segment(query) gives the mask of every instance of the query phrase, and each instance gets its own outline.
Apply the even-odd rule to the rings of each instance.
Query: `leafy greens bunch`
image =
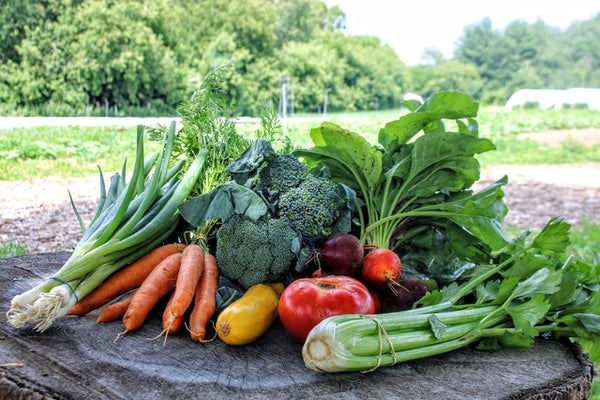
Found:
[[[535,339],[552,338],[578,341],[589,354],[593,362],[600,363],[600,266],[592,266],[573,259],[567,254],[569,224],[559,219],[552,219],[539,234],[532,238],[527,232],[495,254],[494,261],[481,264],[466,273],[468,279],[461,284],[454,283],[440,291],[429,293],[420,301],[423,306],[406,311],[369,316],[359,315],[336,316],[324,320],[311,331],[303,347],[303,354],[306,365],[311,369],[330,372],[355,370],[368,371],[379,367],[448,352],[474,344],[483,349],[495,349],[500,346],[529,348],[535,343]]]
[[[452,281],[472,265],[464,261],[474,262],[488,259],[490,251],[497,250],[507,244],[502,228],[502,222],[507,212],[501,187],[508,182],[505,177],[476,194],[470,187],[479,179],[481,166],[475,156],[495,148],[490,140],[478,137],[477,115],[478,105],[470,96],[457,92],[441,92],[433,95],[422,104],[415,102],[405,102],[412,111],[386,124],[379,132],[378,143],[374,146],[359,134],[327,122],[309,132],[315,147],[297,150],[294,154],[304,158],[309,165],[327,167],[333,181],[339,182],[353,189],[357,194],[358,235],[363,243],[391,249],[399,252],[406,269],[448,282]],[[454,130],[447,127],[454,121]]]

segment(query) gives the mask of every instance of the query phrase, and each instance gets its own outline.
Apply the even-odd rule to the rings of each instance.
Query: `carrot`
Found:
[[[194,307],[189,318],[189,329],[192,340],[199,342],[203,342],[206,332],[206,326],[216,309],[216,294],[219,282],[219,271],[217,267],[217,263],[215,257],[209,253],[205,253],[204,260],[204,271],[196,290]]]
[[[167,257],[157,265],[134,293],[130,304],[122,319],[125,330],[119,336],[128,332],[136,330],[142,326],[150,312],[162,297],[171,291],[175,286],[181,262],[182,253],[176,253]]]
[[[130,303],[131,303],[132,295],[129,295],[121,299],[108,305],[101,310],[96,320],[96,323],[103,323],[112,322],[122,318],[124,315]]]
[[[163,313],[163,331],[167,334],[175,333],[182,325],[185,314],[193,299],[197,287],[204,269],[204,251],[198,244],[191,244],[182,252],[181,264],[177,278],[175,289]]]
[[[104,305],[110,301],[127,292],[140,286],[144,280],[159,263],[170,255],[181,252],[186,246],[185,244],[178,243],[164,245],[152,250],[127,266],[114,273],[91,292],[72,307],[68,314],[81,316]]]

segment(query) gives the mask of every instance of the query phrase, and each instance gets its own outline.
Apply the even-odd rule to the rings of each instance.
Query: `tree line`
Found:
[[[452,59],[444,59],[436,49],[425,49],[423,65],[407,67],[392,49],[374,37],[345,35],[345,14],[338,6],[330,7],[317,0],[32,0],[0,0],[0,113],[71,115],[94,110],[124,109],[131,113],[170,113],[188,97],[210,71],[228,65],[223,90],[242,115],[256,115],[265,105],[278,106],[282,99],[282,82],[286,83],[287,107],[299,112],[374,110],[399,107],[405,93],[412,92],[425,96],[441,90],[462,90],[489,104],[502,103],[518,88],[539,88],[598,87],[600,82],[600,13],[593,19],[573,23],[566,31],[551,27],[540,21],[533,23],[515,21],[502,30],[494,30],[488,18],[465,28]]]

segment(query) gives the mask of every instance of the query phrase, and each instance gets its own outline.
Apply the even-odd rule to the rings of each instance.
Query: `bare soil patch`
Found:
[[[27,247],[29,253],[37,253],[72,250],[82,234],[70,203],[67,190],[71,192],[75,203],[85,223],[89,222],[95,211],[99,194],[99,183],[96,177],[62,179],[52,178],[28,181],[0,181],[0,245],[14,242]],[[482,171],[481,179],[474,187],[478,190],[508,174],[509,182],[505,189],[505,202],[510,210],[504,223],[522,228],[540,229],[551,217],[559,216],[576,226],[585,218],[589,221],[600,224],[600,163],[585,164],[522,166],[498,166]]]
[[[517,134],[517,137],[521,139],[529,139],[538,142],[547,144],[551,146],[559,146],[564,142],[576,142],[588,146],[594,145],[600,143],[600,128],[590,128],[588,129],[575,129],[553,130],[541,132],[530,132]]]

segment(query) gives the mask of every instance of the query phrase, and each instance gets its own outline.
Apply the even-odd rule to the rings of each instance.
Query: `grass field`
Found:
[[[99,164],[105,172],[119,171],[124,158],[133,159],[135,147],[135,127],[85,127],[70,126],[66,127],[43,127],[0,130],[0,180],[21,180],[51,176],[62,177],[73,177],[95,175]],[[538,143],[531,140],[521,140],[516,136],[522,132],[536,132],[559,129],[600,127],[600,112],[585,110],[534,110],[506,112],[492,109],[480,110],[478,118],[480,136],[489,138],[496,144],[497,150],[480,156],[481,164],[519,164],[566,163],[600,161],[600,145],[583,146],[574,142],[567,142],[555,147]],[[387,111],[375,113],[361,113],[329,114],[327,119],[337,123],[345,128],[361,133],[371,142],[375,142],[379,130],[388,121],[397,118],[398,112]],[[310,129],[319,125],[319,116],[306,115],[306,120],[296,120],[285,124],[286,133],[296,145],[305,147],[311,145],[309,134]],[[239,125],[239,131],[250,135],[258,128],[255,124]],[[156,149],[157,143],[146,141],[147,151]]]

